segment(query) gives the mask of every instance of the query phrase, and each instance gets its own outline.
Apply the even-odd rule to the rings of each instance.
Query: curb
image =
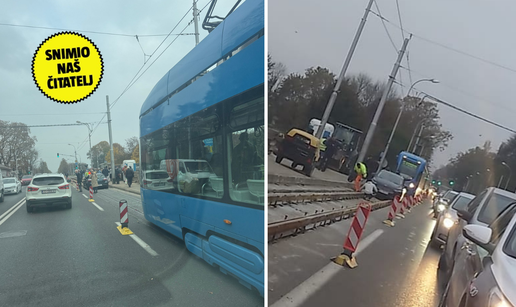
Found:
[[[350,188],[353,188],[353,184],[348,182],[329,181],[325,180],[308,178],[296,177],[290,177],[272,174],[268,174],[268,184],[285,184],[308,185],[331,186],[342,186]]]
[[[112,188],[128,192],[133,194],[140,195],[141,195],[140,192],[136,192],[131,190],[120,188],[122,187],[118,187],[114,185],[110,185],[109,188]]]

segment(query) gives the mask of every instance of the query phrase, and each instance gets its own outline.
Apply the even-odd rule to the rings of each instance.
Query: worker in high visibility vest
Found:
[[[365,164],[360,162],[359,162],[355,165],[354,169],[357,175],[356,175],[354,183],[354,187],[356,192],[360,192],[360,183],[362,179],[367,177],[367,169]]]

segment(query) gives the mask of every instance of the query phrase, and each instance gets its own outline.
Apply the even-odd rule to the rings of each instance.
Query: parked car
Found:
[[[70,184],[66,182],[64,175],[60,174],[41,174],[35,176],[27,188],[26,197],[26,204],[27,212],[32,212],[34,207],[40,206],[45,207],[57,204],[65,204],[67,209],[72,209],[72,193],[70,188]]]
[[[109,189],[109,184],[107,176],[106,178],[102,173],[97,173],[98,185],[99,190],[101,188]]]
[[[508,207],[511,203],[516,202],[516,194],[508,191],[492,187],[486,189],[473,199],[464,210],[458,209],[457,213],[459,220],[457,224],[449,230],[448,237],[442,254],[439,260],[439,269],[446,280],[454,266],[457,253],[467,240],[462,233],[463,227],[469,224],[487,226],[492,223],[503,210]]]
[[[469,240],[464,243],[458,251],[453,272],[447,284],[440,306],[453,307],[516,307],[516,203],[513,203],[508,207],[488,226],[476,224],[466,225],[463,230],[464,237]]]
[[[444,210],[449,207],[449,205],[453,200],[453,199],[460,193],[452,190],[447,190],[443,195],[436,198],[432,204],[433,212],[435,217],[439,216],[439,212],[445,211]]]
[[[319,139],[305,131],[297,129],[291,129],[285,136],[285,137],[278,146],[275,162],[280,164],[284,158],[286,158],[292,161],[291,167],[295,168],[299,165],[303,165],[303,171],[305,175],[310,177],[312,175],[314,168],[314,162],[319,161]]]
[[[13,177],[7,177],[9,178],[4,178],[2,179],[4,187],[4,193],[7,194],[17,194],[21,192],[22,188],[20,181]]]
[[[378,190],[376,197],[380,199],[385,198],[389,199],[393,199],[397,195],[401,195],[403,191],[404,183],[404,178],[400,175],[390,171],[386,170],[382,170],[373,177],[372,181],[376,186]]]
[[[439,212],[435,226],[431,236],[431,240],[430,242],[433,247],[438,247],[442,244],[446,243],[448,235],[449,229],[459,222],[459,219],[457,215],[457,210],[464,210],[467,206],[470,201],[475,198],[475,195],[463,192],[460,192],[453,200],[450,204],[450,206],[443,211]]]
[[[143,178],[142,183],[143,181],[143,188],[147,189],[156,190],[173,190],[174,188],[173,181],[167,172],[163,170],[150,170],[144,172]]]
[[[33,176],[31,175],[24,175],[21,180],[21,182],[22,186],[29,185],[31,183]]]

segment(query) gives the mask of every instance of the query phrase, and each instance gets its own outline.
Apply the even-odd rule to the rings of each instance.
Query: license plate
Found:
[[[44,190],[43,189],[42,194],[45,194],[56,193],[56,190]]]
[[[165,183],[163,182],[159,183],[156,183],[153,185],[158,186],[165,186]]]

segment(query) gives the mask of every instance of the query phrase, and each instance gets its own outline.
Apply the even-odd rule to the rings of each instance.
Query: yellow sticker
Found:
[[[46,96],[54,101],[66,104],[76,103],[85,99],[91,95],[97,88],[102,80],[103,72],[103,60],[100,52],[94,43],[83,35],[73,32],[60,32],[49,37],[39,46],[34,55],[32,63],[32,72],[33,78],[40,91]]]

